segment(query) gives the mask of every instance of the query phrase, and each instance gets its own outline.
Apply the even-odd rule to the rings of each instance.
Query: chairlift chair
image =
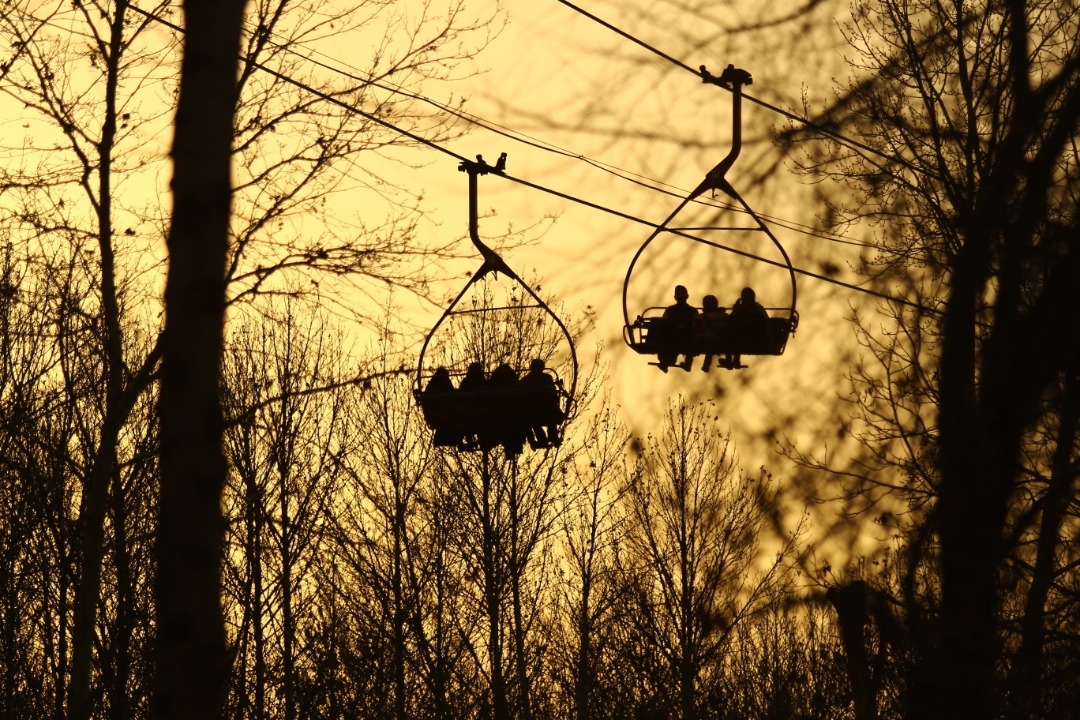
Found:
[[[741,114],[742,86],[752,82],[750,73],[730,66],[719,77],[711,76],[703,66],[701,70],[703,82],[717,84],[733,92],[733,142],[728,154],[649,236],[639,248],[629,265],[624,282],[622,296],[624,322],[623,340],[630,349],[642,355],[681,355],[688,358],[698,355],[712,355],[728,358],[717,365],[731,369],[744,367],[739,360],[742,355],[781,355],[798,327],[799,317],[796,307],[797,288],[794,269],[787,253],[770,229],[727,180],[726,175],[741,151]],[[668,230],[668,225],[684,207],[707,190],[720,190],[738,203],[739,207],[754,223],[748,228],[717,228],[718,232],[737,230],[764,233],[781,254],[790,280],[790,302],[788,306],[766,308],[769,317],[762,323],[742,322],[719,322],[719,331],[705,335],[665,333],[664,307],[652,306],[638,312],[632,322],[628,301],[631,280],[636,264],[646,249],[655,239]],[[711,246],[722,252],[740,252],[710,239],[684,236],[692,241]],[[735,306],[721,309],[735,317]]]
[[[458,167],[469,176],[469,236],[483,258],[482,264],[428,332],[419,355],[413,393],[421,408],[425,421],[434,432],[434,445],[465,451],[486,451],[501,445],[509,456],[518,454],[526,444],[535,451],[561,445],[563,427],[573,405],[577,378],[577,358],[572,338],[563,322],[527,283],[523,282],[498,254],[481,241],[478,233],[477,192],[478,176],[490,173],[502,174],[505,166],[505,152],[495,166],[489,166],[479,155],[476,162],[464,161]],[[440,358],[435,364],[427,357],[432,340],[446,321],[454,316],[470,316],[483,319],[501,312],[538,311],[556,327],[569,349],[569,378],[565,382],[554,368],[547,367],[543,358],[525,358],[527,362],[540,362],[544,367],[510,367],[518,381],[502,386],[494,385],[488,375],[496,369],[485,365],[492,359],[474,355]],[[521,297],[501,306],[463,307],[462,300],[484,277],[501,273],[522,290]],[[440,368],[446,368],[445,375],[458,379],[457,385],[428,388]],[[469,366],[479,376],[474,383],[467,379]]]

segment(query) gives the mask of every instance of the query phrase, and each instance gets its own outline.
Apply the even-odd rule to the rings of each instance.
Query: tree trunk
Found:
[[[106,63],[106,88],[101,139],[98,145],[99,162],[97,215],[101,270],[101,300],[105,326],[104,357],[106,370],[105,411],[97,451],[91,467],[84,481],[82,506],[79,519],[82,560],[79,583],[76,587],[75,614],[72,632],[72,660],[70,698],[70,713],[72,720],[88,720],[93,713],[91,668],[104,553],[104,527],[110,483],[115,482],[118,441],[127,413],[121,410],[124,392],[124,363],[119,304],[116,285],[112,219],[112,154],[116,135],[117,91],[123,47],[123,31],[128,2],[119,0],[110,24],[108,57]]]
[[[481,472],[482,480],[483,565],[486,609],[488,625],[488,647],[490,670],[491,709],[493,720],[510,720],[510,716],[506,690],[506,682],[503,665],[502,642],[500,630],[502,583],[501,570],[498,556],[499,552],[494,524],[494,509],[491,502],[492,484],[489,453],[485,450]]]
[[[513,464],[512,486],[509,499],[511,544],[510,551],[510,583],[515,655],[515,665],[518,683],[521,720],[532,720],[531,689],[528,672],[526,641],[522,605],[520,580],[523,573],[524,562],[520,558],[522,550],[519,546],[519,533],[522,521],[519,510],[517,480],[517,465],[516,460]]]
[[[1035,560],[1021,623],[1021,643],[1012,681],[1021,707],[1038,708],[1043,678],[1044,648],[1047,635],[1046,605],[1055,577],[1057,556],[1061,548],[1060,534],[1070,500],[1076,497],[1075,476],[1071,468],[1073,451],[1080,426],[1080,381],[1073,377],[1065,377],[1056,446],[1051,465],[1050,479],[1040,520]]]
[[[591,614],[591,579],[587,577],[583,580],[581,601],[578,610],[578,642],[577,665],[575,676],[575,696],[576,720],[590,720],[589,699],[593,688],[592,677],[592,624],[590,620]]]
[[[868,589],[864,581],[856,581],[844,586],[831,588],[826,592],[826,597],[836,610],[847,664],[848,674],[852,691],[855,720],[877,720],[876,703],[869,670],[869,660],[865,644],[864,633],[868,618]]]
[[[236,73],[244,0],[190,0],[184,4],[185,42],[173,148],[173,216],[168,241],[169,263],[165,295],[166,321],[163,339],[160,416],[162,435],[160,520],[158,537],[157,608],[158,649],[154,717],[180,720],[221,718],[223,711],[227,669],[223,614],[220,604],[224,527],[220,504],[226,469],[223,453],[220,379],[225,301],[225,272],[231,204],[231,147],[236,96]]]
[[[279,455],[280,542],[280,570],[279,581],[281,589],[282,623],[282,693],[284,705],[284,720],[296,720],[295,668],[295,632],[292,569],[295,562],[292,543],[294,530],[289,507],[290,489],[288,481],[289,473],[286,451],[282,448]],[[289,405],[287,392],[282,398],[282,425],[278,442],[283,444],[289,441],[288,414]]]

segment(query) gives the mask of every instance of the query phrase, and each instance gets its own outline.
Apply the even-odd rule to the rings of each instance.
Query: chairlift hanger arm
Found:
[[[740,155],[742,142],[741,122],[742,86],[752,84],[752,77],[748,71],[736,68],[730,63],[719,77],[711,75],[703,64],[700,68],[703,83],[716,85],[732,91],[732,143],[728,155],[710,171],[702,182],[691,194],[691,198],[696,197],[707,190],[720,190],[734,198],[738,195],[726,179],[726,173]]]
[[[707,175],[654,230],[639,248],[630,263],[623,286],[623,303],[624,325],[631,324],[627,305],[629,280],[636,263],[646,248],[660,233],[665,231],[668,225],[685,206],[706,191],[719,189],[742,203],[742,199],[726,179],[726,174],[741,152],[741,111],[742,85],[751,83],[752,79],[748,71],[736,69],[730,64],[719,77],[713,76],[701,65],[702,82],[720,85],[733,91],[733,124],[732,145],[728,153]]]
[[[502,272],[511,278],[518,280],[517,276],[506,264],[498,254],[480,240],[478,232],[478,189],[477,176],[490,173],[504,174],[507,154],[503,152],[494,166],[488,165],[481,155],[477,155],[475,161],[463,160],[459,163],[458,170],[469,174],[469,235],[472,242],[479,251],[483,259],[482,265],[470,278],[462,289],[439,318],[426,336],[418,358],[417,369],[417,383],[421,378],[423,362],[427,349],[435,330],[453,313],[453,309],[468,291],[470,287],[490,272]]]
[[[476,155],[476,161],[462,161],[458,167],[459,171],[467,172],[469,177],[469,237],[482,256],[484,263],[481,269],[481,274],[488,272],[502,272],[514,279],[518,279],[516,275],[507,265],[497,253],[480,240],[478,229],[478,176],[493,173],[502,175],[505,170],[507,154],[503,152],[494,166],[488,165],[481,155]]]

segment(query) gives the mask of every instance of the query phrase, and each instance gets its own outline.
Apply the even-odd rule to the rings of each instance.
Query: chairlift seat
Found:
[[[671,338],[662,343],[657,341],[657,337],[663,335],[657,330],[663,325],[662,308],[649,308],[644,314],[637,317],[634,323],[624,327],[624,339],[628,346],[639,354],[656,355],[660,353],[699,355],[782,355],[790,336],[794,334],[798,324],[798,313],[784,309],[771,309],[771,313],[787,313],[787,315],[771,316],[760,323],[742,321],[728,317],[717,323],[717,331],[709,334],[699,333],[690,333],[678,338]]]
[[[558,390],[525,385],[512,387],[477,390],[459,390],[443,393],[421,393],[418,398],[426,422],[436,433],[436,445],[448,446],[457,445],[462,449],[471,450],[478,446],[493,447],[509,439],[524,438],[531,429],[539,427],[558,427],[567,417],[560,404],[562,397]],[[539,447],[549,447],[556,443],[546,440],[532,443]]]

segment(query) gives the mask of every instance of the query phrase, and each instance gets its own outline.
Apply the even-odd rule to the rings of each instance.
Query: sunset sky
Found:
[[[463,719],[824,717],[949,719],[1072,718],[1080,698],[1079,326],[1080,258],[1080,4],[1038,0],[946,4],[925,0],[18,0],[0,10],[0,440],[0,717],[342,717]],[[795,309],[799,326],[781,356],[757,356],[768,336],[734,316],[714,326],[716,347],[692,330],[645,356],[623,341],[625,324],[684,298],[697,308],[711,295],[727,308],[752,287],[772,329]],[[702,368],[701,351],[742,356],[742,369]],[[730,68],[752,79],[736,90],[711,82]],[[758,346],[722,346],[727,331]],[[572,405],[551,376],[578,392]]]
[[[444,281],[439,289],[449,301],[481,262],[467,242],[467,178],[453,155],[492,161],[506,151],[508,178],[482,177],[479,185],[480,233],[521,276],[535,276],[567,321],[593,308],[597,322],[576,348],[585,375],[602,342],[599,360],[609,375],[605,386],[632,430],[642,434],[655,430],[667,402],[677,396],[714,401],[748,468],[766,466],[781,475],[790,470],[774,452],[774,429],[817,448],[826,437],[833,447],[845,413],[836,400],[857,351],[849,311],[872,312],[877,299],[802,275],[798,277],[799,328],[783,357],[750,358],[748,370],[729,371],[661,373],[623,344],[621,294],[628,265],[651,228],[585,205],[590,203],[651,222],[660,222],[730,149],[731,95],[556,0],[464,3],[467,15],[494,16],[492,39],[482,51],[457,66],[450,79],[407,88],[504,131],[500,133],[462,121],[463,136],[436,149],[384,150],[348,172],[356,182],[370,169],[423,199],[418,238],[434,243],[458,240],[455,250],[466,258],[452,266],[427,268]],[[697,15],[682,3],[640,2],[584,2],[581,7],[693,69],[703,65],[716,75],[729,63],[752,73],[746,95],[798,115],[821,106],[848,73],[834,14],[843,8],[820,2],[806,18],[776,22],[799,3],[759,4],[749,0]],[[780,113],[749,100],[743,103],[743,152],[727,177],[752,208],[767,220],[796,267],[819,275],[829,265],[844,282],[858,281],[847,265],[857,258],[866,228],[852,228],[844,239],[822,232],[814,186],[803,181],[770,138],[789,123]],[[710,292],[729,305],[744,285],[753,285],[765,306],[785,306],[788,301],[788,273],[671,235],[661,235],[641,258],[629,286],[630,317],[649,306],[669,304],[675,283],[689,287],[693,305]],[[378,22],[369,30],[327,34],[325,41],[293,50],[316,61],[314,76],[366,72],[377,48]],[[386,211],[363,195],[341,195],[327,213],[347,236],[353,223],[378,224]],[[166,153],[167,114],[154,114],[152,101],[142,100],[135,109],[150,152]],[[9,148],[16,148],[26,132],[42,147],[51,131],[33,123],[34,112],[21,107],[4,128]],[[677,227],[710,226],[724,197],[704,197],[674,220]],[[434,323],[442,308],[420,307],[398,295],[405,319],[419,328]],[[394,12],[416,23],[424,6],[435,15],[449,3],[412,0],[394,5]],[[374,295],[337,298],[341,305],[373,313],[386,299]],[[150,178],[163,190],[169,174],[159,168]],[[477,32],[463,46],[464,55],[484,36]],[[775,260],[781,259],[769,248],[747,247]],[[733,239],[699,230],[721,244]],[[293,220],[305,229],[313,218]]]

